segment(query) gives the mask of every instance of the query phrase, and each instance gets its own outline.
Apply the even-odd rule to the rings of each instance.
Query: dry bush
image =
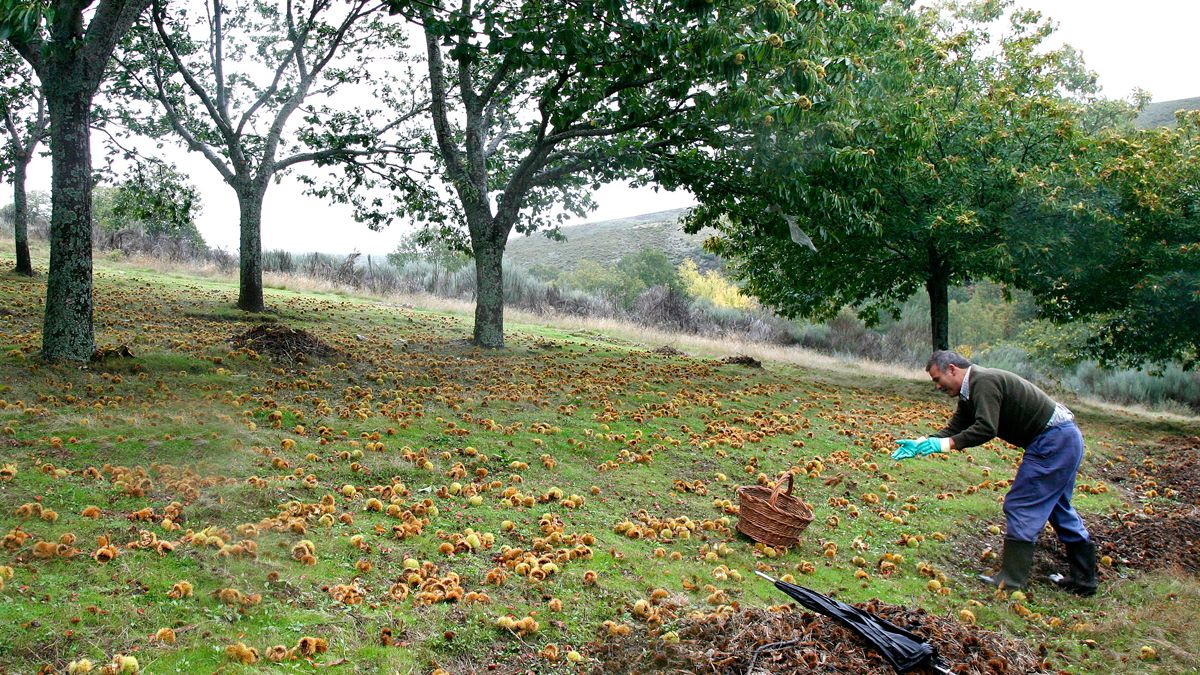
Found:
[[[687,297],[680,293],[664,286],[656,286],[640,294],[635,300],[631,309],[631,320],[666,329],[690,333],[696,332],[696,323],[693,319],[693,312]]]
[[[930,336],[929,327],[914,322],[902,321],[895,324],[883,334],[881,348],[881,359],[890,362],[918,367],[922,367],[928,358],[930,351]]]
[[[126,228],[111,232],[93,231],[93,244],[101,250],[118,251],[127,256],[140,254],[178,262],[206,261],[210,250],[200,241],[161,235],[150,235],[136,228]]]

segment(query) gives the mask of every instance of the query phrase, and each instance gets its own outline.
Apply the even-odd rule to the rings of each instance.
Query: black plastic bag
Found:
[[[759,576],[770,581],[778,588],[809,610],[829,617],[860,636],[901,674],[920,669],[927,669],[937,673],[950,673],[939,658],[935,647],[916,635],[886,620],[810,589],[775,579],[761,572],[755,571]]]

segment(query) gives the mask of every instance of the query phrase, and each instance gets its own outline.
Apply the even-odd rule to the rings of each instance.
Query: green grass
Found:
[[[892,439],[936,428],[950,411],[927,385],[844,369],[820,372],[771,363],[761,371],[648,354],[644,346],[598,334],[576,334],[551,326],[509,325],[509,349],[493,354],[468,346],[469,318],[337,296],[269,290],[270,319],[308,330],[343,352],[333,359],[291,365],[234,350],[228,340],[260,319],[231,308],[236,290],[223,281],[162,274],[102,260],[96,271],[97,343],[130,346],[136,357],[83,366],[38,361],[43,282],[2,276],[0,306],[7,310],[0,332],[0,464],[15,464],[16,476],[0,485],[0,534],[22,528],[32,539],[0,555],[14,573],[0,592],[0,668],[24,673],[86,657],[103,664],[116,653],[134,654],[149,672],[240,672],[224,649],[240,641],[260,652],[310,636],[328,639],[329,652],[314,659],[374,672],[464,671],[497,662],[500,670],[571,671],[536,655],[548,643],[590,655],[606,619],[638,625],[629,608],[659,586],[684,599],[687,610],[709,611],[707,583],[742,605],[766,606],[783,598],[751,574],[758,565],[851,602],[877,597],[947,616],[971,607],[982,625],[1050,648],[1052,666],[1078,672],[1187,672],[1199,669],[1200,586],[1193,577],[1129,574],[1086,601],[1035,586],[1026,605],[1041,617],[1030,621],[974,582],[983,546],[1000,540],[980,533],[1002,520],[998,498],[1020,455],[998,444],[901,465],[888,460]],[[796,489],[818,516],[801,545],[777,557],[726,530],[697,528],[689,537],[628,538],[613,530],[623,520],[688,518],[698,524],[735,519],[718,500],[736,500],[735,488],[820,459],[822,470],[798,474]],[[1083,408],[1078,412],[1090,447],[1083,482],[1104,459],[1169,434],[1198,433],[1195,422],[1157,420]],[[485,583],[504,547],[534,549],[543,514],[562,519],[562,537],[591,535],[587,556],[557,563],[560,571],[537,583],[513,573],[499,586]],[[407,557],[433,564],[439,577],[457,573],[464,591],[487,592],[490,604],[418,603],[389,596]],[[367,509],[367,500],[391,485],[403,510],[429,499],[437,508],[418,535],[395,538],[399,518]],[[1113,486],[1107,494],[1079,494],[1076,503],[1087,519],[1130,508],[1137,500]],[[226,530],[228,542],[255,541],[255,557],[228,557],[187,537],[209,528]],[[469,528],[496,536],[493,548],[444,555],[437,549]],[[68,558],[36,559],[32,546],[71,534],[80,553]],[[496,618],[534,614],[541,629],[522,638],[494,626]],[[317,505],[329,495],[333,520],[280,516],[290,503]],[[214,594],[227,587],[262,595],[261,602],[241,609],[223,605]],[[130,549],[144,531],[176,544],[168,553]],[[949,596],[928,591],[922,563],[945,574]],[[327,588],[357,584],[362,603],[338,603]],[[36,503],[59,514],[55,522],[17,514],[18,506]],[[91,559],[104,535],[122,550],[110,563]],[[315,565],[298,562],[291,551],[304,538],[316,545]],[[172,501],[183,506],[177,530],[164,529],[160,521]],[[443,492],[453,481],[478,491],[482,504]],[[186,580],[196,588],[191,598],[167,598],[173,583]],[[575,509],[547,496],[555,489],[585,498]],[[534,506],[512,506],[502,495],[507,488],[534,499]],[[161,627],[176,630],[174,646],[149,639]],[[1156,646],[1162,661],[1138,661],[1141,645]],[[877,566],[886,553],[903,557],[889,575]],[[272,666],[287,672],[311,669],[302,659]],[[856,578],[855,555],[866,559],[868,579]],[[131,521],[131,513],[153,508],[153,521]],[[96,520],[81,516],[89,504],[102,510]],[[380,644],[384,627],[401,647]],[[832,558],[823,555],[826,541],[838,545]],[[720,565],[742,576],[720,578]]]

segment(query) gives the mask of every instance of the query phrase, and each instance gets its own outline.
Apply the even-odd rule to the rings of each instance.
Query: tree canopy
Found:
[[[824,34],[833,26],[870,16],[878,2],[799,6],[775,0],[749,5],[738,2],[579,0],[554,4],[507,1],[414,3],[391,0],[392,9],[420,26],[424,34],[431,96],[432,145],[448,199],[430,201],[419,214],[445,237],[458,241],[475,257],[478,291],[473,340],[485,347],[503,347],[502,255],[509,234],[552,228],[570,213],[583,214],[591,207],[590,190],[610,180],[650,180],[650,167],[667,158],[714,144],[731,116],[752,115],[768,104],[782,117],[813,104],[804,92],[828,70],[841,77],[849,67],[849,59],[824,66]]]
[[[1135,365],[1179,360],[1185,368],[1195,368],[1200,360],[1200,111],[1179,113],[1177,127],[1137,131],[1116,131],[1100,135],[1082,148],[1075,161],[1043,172],[1047,197],[1027,219],[1028,244],[1017,252],[1023,272],[1021,284],[1030,290],[1044,316],[1061,323],[1086,321],[1092,328],[1075,356],[1096,359],[1107,365]]]
[[[153,162],[135,166],[124,179],[112,186],[97,187],[95,215],[98,227],[109,232],[116,232],[134,230],[152,237],[166,237],[203,247],[203,240],[194,221],[201,211],[200,195],[188,179],[172,166]]]
[[[638,281],[643,290],[659,286],[678,292],[682,290],[682,282],[679,272],[664,252],[660,250],[649,248],[643,248],[636,252],[625,255],[617,262],[617,270],[626,277]]]
[[[454,273],[467,266],[470,262],[469,255],[454,247],[448,242],[428,236],[428,232],[420,231],[408,234],[401,238],[396,247],[387,257],[390,264],[399,268],[416,263],[427,263],[447,273]]]
[[[701,200],[689,227],[715,226],[720,234],[708,247],[730,261],[730,268],[748,292],[785,315],[827,320],[849,305],[871,324],[884,313],[896,314],[904,300],[923,287],[931,297],[931,344],[936,348],[948,347],[947,288],[982,278],[1011,284],[1017,271],[1010,248],[1012,227],[1032,169],[1069,158],[1078,140],[1077,118],[1094,92],[1094,81],[1072,48],[1046,49],[1052,25],[1036,12],[1014,11],[1009,28],[995,43],[988,27],[1006,8],[1006,2],[962,6],[949,18],[933,10],[892,17],[892,38],[860,52],[866,61],[845,111],[809,113],[798,125],[775,126],[695,167],[673,167],[663,177],[693,189]]]

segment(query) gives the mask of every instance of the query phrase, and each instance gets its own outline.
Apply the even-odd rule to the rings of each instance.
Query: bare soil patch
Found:
[[[1177,494],[1172,498],[1192,506],[1200,506],[1200,436],[1172,437],[1164,439],[1153,456],[1158,460],[1157,468],[1152,470],[1157,482],[1160,486],[1174,490]]]
[[[1138,513],[1112,519],[1103,527],[1093,531],[1100,555],[1109,555],[1116,564],[1143,570],[1178,568],[1192,574],[1200,574],[1200,514],[1194,509],[1189,513],[1171,513],[1153,516]]]
[[[992,574],[999,569],[1004,542],[1004,534],[992,535],[986,532],[988,524],[997,524],[1003,528],[1004,523],[1002,519],[996,523],[984,522],[973,528],[969,527],[955,537],[952,547],[953,553],[945,561],[961,567],[968,583],[978,583],[982,589],[983,583],[974,581],[975,574]],[[1043,532],[1035,544],[1034,562],[1029,579],[1030,590],[1048,590],[1062,593],[1047,578],[1052,574],[1067,574],[1069,570],[1064,548],[1051,533]],[[1087,515],[1085,522],[1099,550],[1098,556],[1103,554],[1109,533],[1108,529],[1099,518]],[[1098,579],[1102,582],[1110,580],[1119,575],[1112,567],[1099,566]]]
[[[1166,437],[1140,458],[1127,458],[1101,471],[1107,480],[1119,484],[1144,505],[1140,509],[1110,517],[1091,529],[1101,554],[1110,556],[1115,564],[1143,570],[1176,568],[1194,574],[1200,574],[1200,437]]]

